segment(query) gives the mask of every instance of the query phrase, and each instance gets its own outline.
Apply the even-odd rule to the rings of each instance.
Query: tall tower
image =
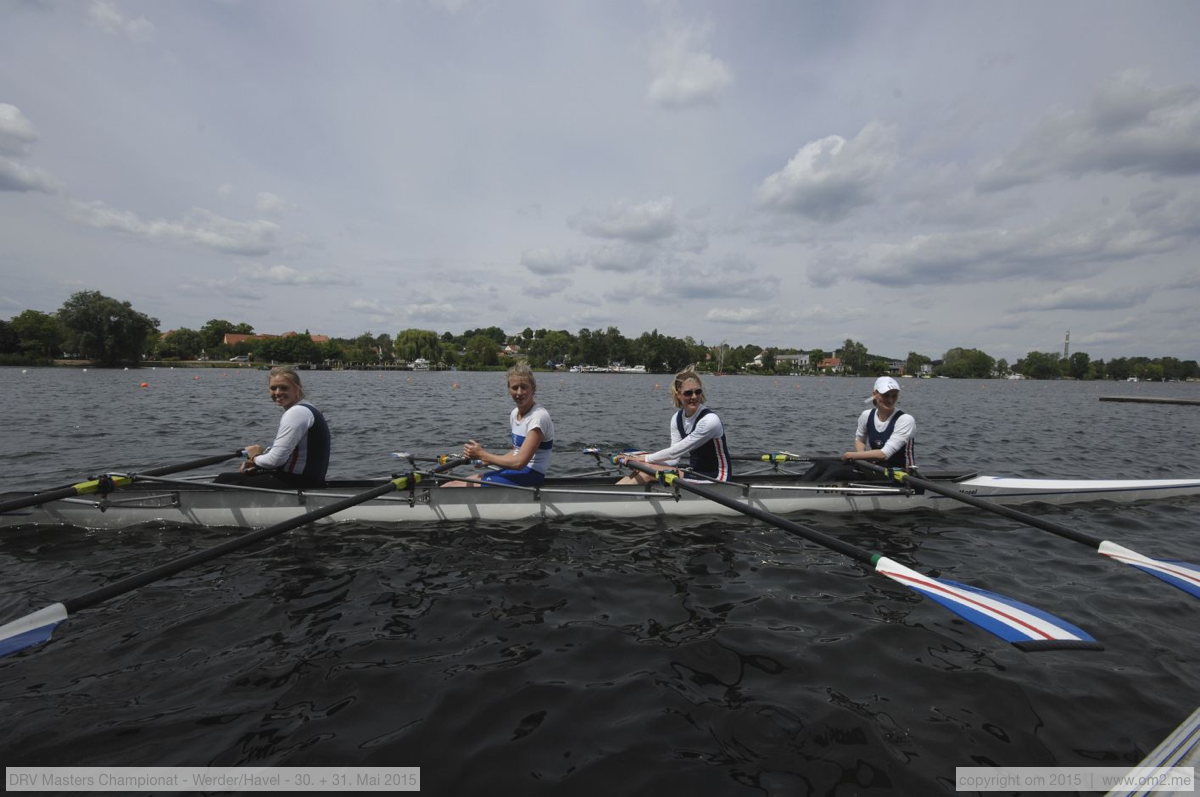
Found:
[[[1063,360],[1069,359],[1069,344],[1070,334],[1069,330],[1067,330],[1064,342],[1063,355]]]

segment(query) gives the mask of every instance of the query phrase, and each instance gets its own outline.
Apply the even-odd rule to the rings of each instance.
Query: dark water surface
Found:
[[[343,525],[295,531],[73,615],[43,647],[0,661],[0,725],[7,765],[419,765],[425,794],[925,795],[953,793],[955,765],[1116,766],[1135,763],[1200,703],[1200,601],[1068,540],[971,509],[947,514],[812,516],[801,520],[923,571],[1019,598],[1085,627],[1107,646],[1103,652],[1023,653],[862,566],[759,522],[733,520],[624,522],[592,519],[523,524]],[[57,486],[109,468],[137,470],[269,440],[278,418],[259,371],[0,369],[2,489]],[[1200,407],[1097,402],[1100,395],[1199,397],[1200,385],[904,380],[901,405],[918,419],[918,460],[927,466],[968,467],[987,474],[1098,478],[1196,476]],[[379,477],[395,470],[394,449],[429,455],[456,451],[467,436],[501,447],[509,405],[501,374],[321,372],[304,378],[335,432],[334,475]],[[154,527],[104,533],[52,528],[0,533],[0,622],[229,538],[233,532]],[[831,453],[848,448],[870,379],[722,377],[708,382],[710,404],[722,412],[733,451]],[[668,439],[667,376],[539,374],[539,395],[558,427],[555,472],[586,472],[596,463],[575,452],[588,445],[658,447]],[[1200,561],[1197,501],[1045,509],[1054,520],[1156,557]]]

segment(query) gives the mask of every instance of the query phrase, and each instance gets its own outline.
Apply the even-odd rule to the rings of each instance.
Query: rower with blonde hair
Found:
[[[723,424],[718,415],[704,404],[704,391],[700,377],[694,370],[688,369],[675,374],[671,387],[673,403],[678,409],[670,421],[671,446],[652,453],[632,458],[658,469],[677,467],[684,455],[688,455],[687,472],[718,481],[728,480],[733,473]],[[617,482],[621,484],[646,483],[655,480],[653,475],[638,470]]]

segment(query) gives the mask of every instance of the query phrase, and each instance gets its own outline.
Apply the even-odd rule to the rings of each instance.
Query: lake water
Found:
[[[760,522],[733,520],[619,522],[593,519],[515,524],[439,524],[378,528],[357,524],[297,530],[75,614],[43,646],[0,661],[0,719],[7,765],[419,765],[425,794],[929,795],[954,793],[955,765],[1117,766],[1135,763],[1200,703],[1200,602],[1155,579],[1053,535],[970,509],[945,514],[810,516],[801,520],[925,572],[1014,596],[1080,625],[1106,645],[1104,652],[1023,653],[865,567]],[[269,440],[278,419],[261,371],[164,369],[132,371],[0,368],[2,490],[62,485],[108,469],[144,469]],[[919,463],[999,475],[1090,477],[1196,477],[1200,407],[1098,402],[1103,394],[1200,398],[1198,384],[904,380],[900,406],[917,417]],[[500,373],[312,372],[303,378],[335,433],[332,476],[382,476],[396,470],[395,449],[426,455],[455,452],[468,436],[501,448],[510,405]],[[228,538],[236,532],[153,527],[102,533],[50,527],[0,533],[0,622]],[[870,379],[717,377],[705,384],[736,454],[780,450],[827,455],[848,448]],[[584,446],[659,448],[668,440],[668,375],[539,374],[539,398],[556,420],[555,473],[592,471]],[[1200,561],[1196,500],[1147,505],[1045,509],[1051,519],[1160,558]]]

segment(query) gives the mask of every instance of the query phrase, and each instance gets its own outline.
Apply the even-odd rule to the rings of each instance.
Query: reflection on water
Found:
[[[0,702],[18,733],[9,734],[10,759],[21,764],[396,764],[421,766],[425,791],[435,794],[815,793],[950,794],[956,765],[1117,765],[1136,761],[1198,703],[1195,599],[1067,540],[968,510],[959,513],[800,518],[804,522],[925,572],[1012,595],[1080,624],[1107,645],[1105,652],[1024,654],[861,565],[759,522],[728,520],[622,522],[579,519],[509,525],[481,523],[378,528],[355,524],[296,531],[79,613],[39,649],[0,662]],[[0,444],[5,488],[61,484],[102,469],[161,465],[269,437],[279,416],[266,399],[263,372],[0,370],[0,386],[10,418]],[[920,462],[998,474],[1149,477],[1183,475],[1200,427],[1194,407],[1097,402],[1125,388],[1181,395],[1197,386],[904,380],[902,405],[918,418]],[[390,452],[444,453],[472,436],[500,446],[509,405],[501,374],[306,373],[308,389],[336,432],[333,468],[341,476],[383,475],[395,468]],[[230,537],[229,531],[146,528],[117,533],[32,529],[0,536],[0,610],[6,619]],[[846,448],[871,380],[725,377],[706,385],[738,454],[778,449],[826,454]],[[541,399],[553,414],[559,436],[554,470],[581,473],[597,466],[580,448],[656,447],[668,440],[666,376],[549,374],[539,377]],[[1055,520],[1154,555],[1200,562],[1193,501],[1134,507],[1087,506],[1050,510]]]

